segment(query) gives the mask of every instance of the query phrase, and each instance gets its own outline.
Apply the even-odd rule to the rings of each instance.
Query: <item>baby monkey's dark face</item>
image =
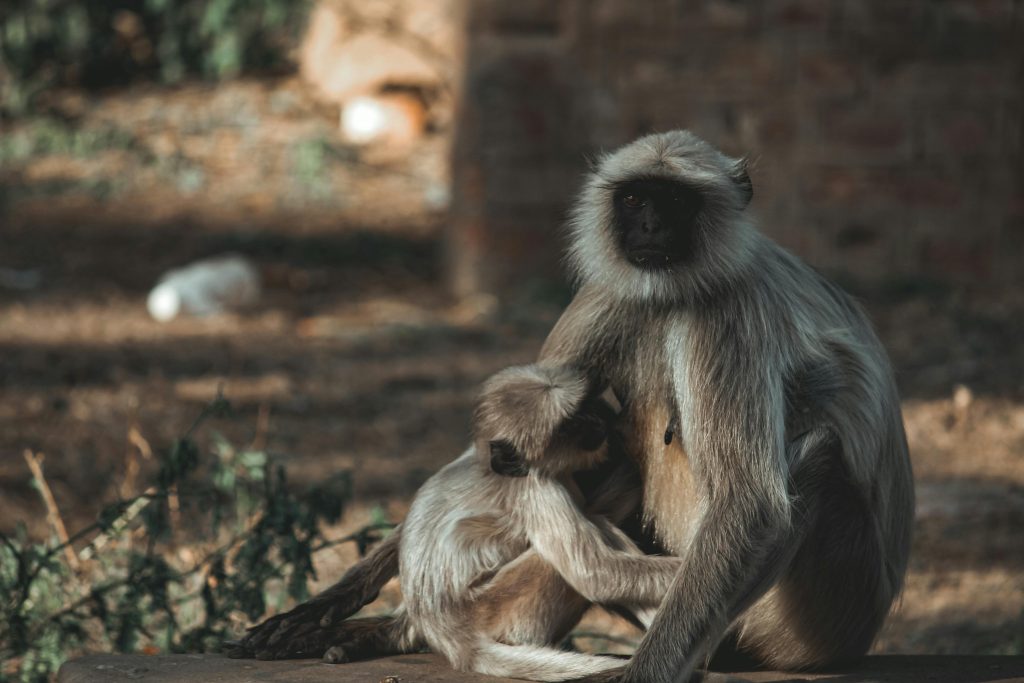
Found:
[[[490,468],[496,474],[511,477],[525,477],[529,471],[529,466],[524,458],[510,441],[504,440],[494,440],[489,442],[490,452]]]
[[[630,180],[618,185],[613,196],[615,224],[619,245],[625,257],[633,266],[645,270],[667,269],[686,260],[693,252],[695,241],[695,221],[703,200],[699,192],[678,182],[657,178]]]
[[[563,423],[553,437],[549,449],[561,453],[578,451],[581,455],[592,454],[603,446],[607,442],[615,414],[612,408],[604,401],[599,398],[591,398],[586,401],[578,412]],[[530,469],[530,464],[509,440],[494,440],[489,443],[491,468],[494,473],[505,476],[519,477],[526,476]],[[589,462],[593,458],[581,457],[580,462]]]

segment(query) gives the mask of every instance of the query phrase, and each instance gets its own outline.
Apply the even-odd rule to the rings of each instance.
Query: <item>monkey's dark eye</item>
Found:
[[[504,440],[497,440],[489,442],[490,454],[490,465],[493,472],[502,476],[523,477],[527,475],[529,471],[528,465],[511,442]]]
[[[637,196],[633,194],[627,194],[621,199],[624,205],[629,208],[638,208],[642,206],[644,202]]]

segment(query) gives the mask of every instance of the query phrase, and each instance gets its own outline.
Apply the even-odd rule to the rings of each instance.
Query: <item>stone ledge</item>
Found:
[[[238,660],[208,654],[204,655],[89,655],[65,663],[58,675],[58,683],[100,683],[137,680],[147,683],[169,683],[183,681],[198,681],[204,683],[392,683],[396,677],[400,683],[513,683],[510,679],[500,679],[453,671],[437,656],[425,654],[391,657],[354,664],[332,665],[313,660],[272,661]],[[843,683],[1004,683],[1024,681],[1024,657],[998,656],[889,656],[869,656],[858,666],[845,671],[819,674],[766,672],[738,672],[732,675],[757,683],[774,683],[821,680]]]

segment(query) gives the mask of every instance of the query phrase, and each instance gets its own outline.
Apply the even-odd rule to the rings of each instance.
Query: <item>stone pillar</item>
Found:
[[[455,295],[462,297],[485,293],[504,297],[529,280],[561,277],[559,265],[562,248],[559,234],[584,168],[584,159],[594,127],[583,76],[572,54],[574,2],[487,0],[468,3],[465,68],[456,117],[452,170],[453,195],[449,239],[450,272]]]

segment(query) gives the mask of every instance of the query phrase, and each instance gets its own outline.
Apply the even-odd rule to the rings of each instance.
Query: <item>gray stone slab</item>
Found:
[[[326,664],[318,660],[263,661],[230,659],[220,655],[90,655],[64,663],[58,675],[58,683],[95,683],[135,681],[146,683],[167,683],[187,681],[212,683],[380,683],[390,676],[397,677],[401,683],[474,683],[482,680],[498,682],[512,680],[485,677],[457,672],[451,669],[443,659],[434,655],[407,655],[342,665]]]
[[[280,661],[233,660],[219,655],[90,655],[67,662],[58,673],[58,683],[97,683],[135,681],[147,683],[175,683],[183,681],[197,681],[204,683],[396,683],[420,683],[499,683],[511,680],[487,677],[453,671],[437,656],[424,654],[384,658],[355,664],[333,665],[314,660]],[[773,672],[738,672],[732,675],[757,683],[775,683],[820,680],[842,683],[996,683],[1024,682],[1024,657],[994,656],[871,656],[851,670],[813,674],[800,674]]]

